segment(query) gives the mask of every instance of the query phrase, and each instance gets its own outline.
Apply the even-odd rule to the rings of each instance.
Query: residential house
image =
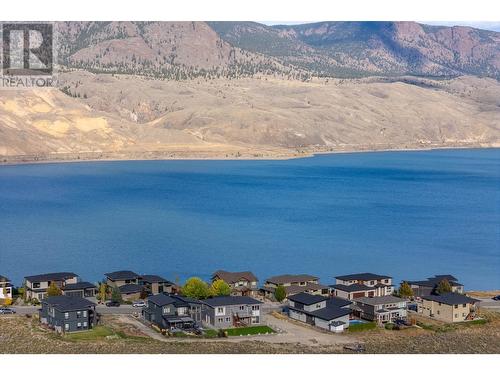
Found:
[[[334,332],[340,332],[349,327],[349,319],[351,312],[350,306],[353,302],[340,298],[317,295],[313,295],[302,292],[288,297],[288,305],[289,317],[322,329]]]
[[[164,293],[173,293],[175,284],[159,276],[155,275],[142,275],[139,279],[139,284],[143,286],[146,292],[151,295],[159,294]]]
[[[79,282],[78,275],[70,272],[59,272],[57,273],[50,273],[37,275],[27,276],[25,278],[25,291],[26,289],[25,298],[28,300],[35,300],[40,301],[47,296],[47,289],[53,284],[57,285],[58,288],[62,290],[66,286],[71,284],[75,284]]]
[[[352,308],[353,310],[353,315],[364,319],[381,323],[393,322],[398,319],[406,319],[407,315],[407,301],[404,299],[390,295],[375,297],[362,297],[353,299],[354,304]]]
[[[203,317],[203,321],[206,325],[217,328],[224,328],[255,325],[261,324],[261,302],[253,298],[246,296],[219,296],[200,301],[205,305],[202,311]]]
[[[357,274],[350,274],[348,275],[336,276],[336,284],[330,286],[332,293],[334,296],[351,300],[363,297],[376,297],[392,295],[394,288],[392,284],[392,277],[370,273],[361,273]]]
[[[275,276],[266,280],[264,286],[260,289],[266,298],[273,299],[276,288],[280,285],[284,287],[287,297],[299,293],[304,292],[312,294],[325,295],[325,296],[329,295],[329,287],[324,285],[319,284],[319,278],[314,276],[305,274],[295,275],[286,274],[284,275]]]
[[[426,295],[421,297],[422,299],[419,305],[418,311],[421,315],[425,316],[449,323],[462,322],[468,320],[473,320],[476,316],[478,312],[479,306],[478,304],[479,300],[471,298],[463,294],[451,292],[440,295]]]
[[[235,272],[230,272],[222,270],[217,270],[212,276],[212,282],[220,279],[226,282],[231,288],[231,295],[238,296],[249,296],[256,297],[258,292],[258,280],[256,276],[250,271]]]
[[[177,295],[171,295],[164,293],[154,295],[147,297],[146,306],[142,312],[144,319],[162,329],[169,329],[173,328],[188,329],[193,328],[201,324],[202,314],[202,304],[200,301],[190,298]]]
[[[4,300],[12,301],[12,285],[7,277],[0,275],[0,305],[6,301]]]
[[[97,315],[95,311],[95,304],[83,298],[79,297],[63,295],[59,296],[47,297],[41,301],[41,307],[39,315],[41,323],[45,324],[52,328],[59,333],[64,333],[73,332],[91,329],[97,322]]]
[[[139,285],[140,275],[139,275],[132,271],[127,270],[123,270],[104,274],[106,277],[106,282],[109,287],[113,288],[117,287],[121,294],[123,300],[129,301],[133,301],[141,298],[141,295],[144,289],[143,285]]]
[[[112,288],[117,287],[119,288],[124,285],[134,284],[138,285],[140,276],[133,271],[125,270],[121,270],[123,271],[118,271],[105,274],[106,278],[106,284]]]
[[[458,282],[458,281],[454,276],[450,275],[436,275],[433,277],[431,277],[426,280],[416,281],[406,281],[409,285],[413,291],[414,297],[420,298],[421,297],[436,294],[436,290],[440,282],[444,280],[448,281],[451,287],[451,291],[457,293],[464,293],[464,286]]]
[[[95,285],[89,282],[78,282],[76,283],[65,284],[61,289],[63,295],[73,296],[78,297],[84,298],[95,297],[97,289]]]

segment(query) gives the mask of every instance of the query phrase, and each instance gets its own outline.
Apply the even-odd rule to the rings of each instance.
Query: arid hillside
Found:
[[[23,155],[35,155],[39,158],[80,158],[219,157],[286,157],[310,152],[444,147],[499,146],[500,130],[500,85],[496,80],[465,77],[444,81],[411,78],[393,79],[329,80],[319,79],[308,82],[267,78],[170,81],[149,79],[134,76],[95,74],[84,71],[62,73],[59,78],[66,90],[8,91],[0,99],[0,153],[7,161]]]

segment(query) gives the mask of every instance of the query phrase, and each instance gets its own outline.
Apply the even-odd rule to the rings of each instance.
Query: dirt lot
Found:
[[[41,328],[36,320],[20,316],[12,317],[0,317],[0,353],[163,353],[284,353],[346,353],[341,345],[312,345],[307,342],[302,344],[294,343],[279,343],[256,341],[239,341],[201,340],[197,342],[191,340],[184,342],[177,340],[171,342],[156,340],[145,335],[140,329],[113,316],[105,316],[101,330],[84,337],[76,338],[72,335],[62,337]],[[500,313],[484,312],[487,321],[483,324],[465,324],[451,325],[425,320],[418,321],[425,328],[411,328],[400,331],[391,331],[380,328],[365,332],[343,334],[351,341],[363,342],[368,353],[500,353]]]

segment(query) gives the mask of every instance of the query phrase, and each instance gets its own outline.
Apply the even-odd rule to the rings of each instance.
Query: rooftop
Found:
[[[352,274],[339,276],[334,277],[337,279],[347,281],[361,280],[366,281],[372,280],[387,279],[391,278],[390,276],[374,274],[372,273],[360,273],[356,274]]]
[[[89,282],[77,282],[79,283],[69,284],[68,284],[61,288],[65,291],[77,290],[93,288],[95,288],[97,287],[93,284]]]
[[[201,302],[209,306],[214,307],[220,306],[243,305],[252,305],[261,304],[263,303],[251,297],[243,296],[217,296],[219,297],[214,297],[203,300]]]
[[[344,284],[337,284],[329,286],[332,287],[330,288],[341,290],[347,292],[355,292],[362,291],[372,290],[376,289],[374,287],[360,284],[342,285]]]
[[[431,277],[426,280],[414,281],[407,281],[408,284],[413,285],[423,286],[432,288],[437,286],[441,280],[448,280],[451,286],[463,286],[462,284],[458,283],[458,281],[454,276],[450,275],[436,275],[433,277]]]
[[[148,300],[159,306],[163,306],[167,305],[172,304],[176,306],[188,306],[189,303],[201,303],[198,300],[187,297],[176,295],[170,295],[166,293],[156,294],[158,295],[148,296]]]
[[[302,292],[301,293],[290,296],[287,298],[291,301],[299,303],[306,305],[310,305],[322,302],[327,300],[329,298],[328,297],[317,295],[313,295],[308,293]]]
[[[49,273],[36,275],[26,276],[25,279],[31,282],[36,282],[57,281],[61,281],[72,278],[77,277],[79,276],[74,273],[70,272],[60,272],[56,273]]]
[[[390,295],[386,295],[388,296],[374,297],[362,297],[354,299],[355,302],[360,302],[367,305],[373,306],[383,304],[389,304],[402,302],[406,302],[406,300],[401,298]]]
[[[250,271],[230,272],[222,270],[217,270],[212,276],[212,278],[216,277],[216,276],[222,279],[228,283],[234,283],[242,279],[244,279],[250,282],[257,282],[258,280],[256,276],[251,272]]]
[[[6,277],[2,275],[0,275],[0,282],[9,282],[10,280]]]
[[[57,310],[63,312],[79,310],[86,309],[96,305],[94,303],[81,297],[69,296],[61,295],[63,296],[54,296],[45,298],[42,302],[47,304],[53,307]]]
[[[440,295],[435,295],[423,296],[422,299],[429,300],[449,305],[462,304],[479,302],[479,300],[471,298],[463,294],[450,292],[452,293],[447,293]]]
[[[142,292],[143,288],[141,285],[135,284],[127,284],[119,287],[120,292],[123,294],[129,294],[138,293]]]
[[[123,271],[118,271],[104,274],[109,279],[113,281],[122,280],[126,280],[135,279],[139,277],[139,275],[132,271],[126,270],[121,270]]]
[[[143,281],[150,283],[168,283],[172,285],[174,284],[160,276],[156,275],[143,275],[141,276],[140,276]]]
[[[280,275],[272,277],[266,280],[268,282],[275,284],[282,284],[295,282],[299,282],[316,281],[319,279],[318,277],[306,274],[300,274],[296,275],[288,274],[283,274],[285,275]]]

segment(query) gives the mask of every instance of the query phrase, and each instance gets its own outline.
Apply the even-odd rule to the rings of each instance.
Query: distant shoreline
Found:
[[[238,160],[247,161],[255,161],[288,160],[313,157],[319,155],[393,152],[403,152],[451,150],[466,150],[499,149],[500,144],[458,144],[445,146],[433,145],[421,147],[411,146],[403,148],[365,148],[362,144],[358,147],[333,149],[309,148],[299,149],[295,151],[283,149],[265,154],[259,154],[260,150],[255,150],[254,155],[243,154],[239,156],[234,155],[234,151],[226,153],[221,151],[214,153],[208,151],[192,152],[169,152],[161,151],[120,153],[90,152],[42,155],[30,155],[0,156],[0,166],[48,164],[95,162],[153,161],[219,161],[223,160],[234,161]],[[248,150],[248,154],[252,154],[252,150]],[[97,154],[101,157],[91,157]]]

